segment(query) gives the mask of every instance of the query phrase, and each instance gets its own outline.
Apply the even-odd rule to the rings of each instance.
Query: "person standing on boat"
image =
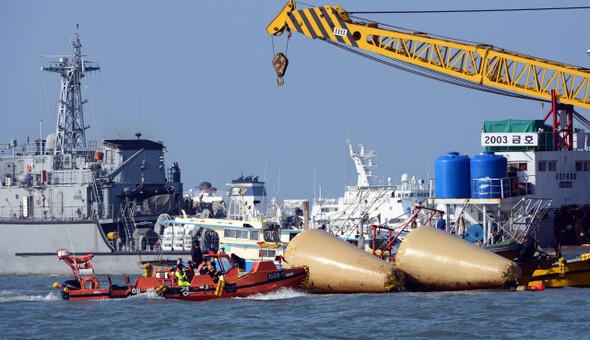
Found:
[[[230,256],[233,261],[237,267],[243,271],[244,269],[245,271],[245,260],[237,255],[233,253]]]
[[[437,221],[436,226],[437,228],[441,230],[446,231],[446,221],[442,217]]]
[[[178,286],[183,286],[190,285],[190,283],[189,283],[185,273],[184,273],[182,264],[178,264],[177,267],[175,274],[176,278],[177,278]]]
[[[184,268],[184,272],[187,277],[187,281],[191,281],[194,276],[195,272],[194,271],[194,266],[192,261],[190,260],[189,260]]]
[[[191,253],[192,261],[195,265],[203,262],[203,257],[202,252],[200,248],[199,242],[196,239],[193,243],[193,248],[192,246]]]

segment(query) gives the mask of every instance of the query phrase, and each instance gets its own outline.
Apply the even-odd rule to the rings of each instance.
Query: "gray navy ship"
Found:
[[[87,143],[85,132],[88,127],[84,122],[81,83],[86,73],[99,70],[98,63],[84,60],[78,32],[71,41],[73,52],[71,56],[58,56],[58,61],[46,63],[41,70],[59,74],[61,79],[56,130],[45,138],[41,129],[41,136],[33,143],[26,142],[21,144],[14,140],[0,146],[0,275],[68,274],[69,268],[56,260],[56,250],[66,248],[80,255],[94,253],[93,265],[102,273],[125,274],[139,273],[138,261],[160,261],[166,257],[175,260],[178,254],[172,252],[162,253],[158,246],[159,235],[163,229],[161,221],[179,212],[182,196],[181,172],[177,162],[170,168],[165,168],[164,157],[166,149],[162,142],[141,139],[141,134],[136,134],[137,139],[107,140],[99,147],[96,142]]]

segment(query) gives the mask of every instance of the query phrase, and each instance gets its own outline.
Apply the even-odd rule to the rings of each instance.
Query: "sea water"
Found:
[[[238,299],[221,299],[202,302],[167,300],[150,293],[119,300],[83,301],[63,301],[58,290],[51,287],[55,281],[64,282],[67,277],[0,276],[0,333],[2,339],[42,338],[47,339],[217,339],[240,338],[265,339],[313,339],[324,338],[347,339],[403,338],[409,339],[450,338],[495,338],[508,339],[541,338],[578,339],[587,338],[589,333],[590,290],[579,288],[552,289],[541,292],[527,291],[486,290],[447,292],[372,294],[341,294],[315,295],[290,289]],[[115,276],[112,283],[121,285],[125,282],[123,276]]]

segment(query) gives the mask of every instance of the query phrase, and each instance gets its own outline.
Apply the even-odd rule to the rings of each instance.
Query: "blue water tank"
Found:
[[[449,152],[447,155],[438,157],[435,162],[436,198],[470,198],[470,186],[469,182],[470,176],[470,162],[469,157],[462,155],[456,152]]]
[[[499,198],[510,196],[509,187],[509,182],[507,174],[507,160],[504,156],[496,155],[491,151],[485,151],[478,155],[472,158],[470,162],[470,176],[471,198]]]

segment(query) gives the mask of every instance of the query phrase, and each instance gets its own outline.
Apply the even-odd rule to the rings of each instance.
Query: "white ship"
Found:
[[[164,221],[165,227],[161,241],[163,251],[190,251],[193,240],[199,240],[201,247],[204,251],[223,251],[237,256],[243,260],[243,269],[248,271],[255,261],[264,260],[275,260],[278,256],[282,256],[288,243],[301,230],[281,228],[281,216],[275,212],[266,214],[267,199],[265,183],[252,176],[242,177],[226,184],[229,188],[227,196],[218,195],[216,190],[207,182],[200,183],[199,190],[190,192],[189,197],[193,204],[192,216],[185,215]],[[272,206],[277,209],[276,204],[273,199]]]
[[[166,170],[164,160],[166,149],[162,143],[140,138],[142,134],[136,134],[137,139],[119,140],[105,140],[100,147],[96,142],[87,142],[85,131],[88,127],[84,121],[81,85],[87,73],[99,70],[98,64],[84,59],[78,32],[71,41],[73,54],[60,56],[58,61],[46,63],[41,70],[60,74],[61,88],[58,104],[58,119],[55,131],[45,137],[41,128],[40,137],[32,143],[19,143],[14,139],[0,146],[0,274],[67,274],[67,268],[55,260],[56,249],[68,248],[79,254],[93,253],[95,266],[106,273],[117,274],[138,272],[137,261],[162,259],[168,256],[154,250],[159,237],[157,219],[163,213],[178,214],[182,188],[178,164]],[[170,254],[170,258],[175,259],[177,254]]]
[[[408,214],[415,205],[425,204],[429,197],[429,185],[423,180],[403,174],[401,178],[401,184],[393,185],[389,177],[386,184],[375,184],[376,176],[372,169],[376,166],[372,160],[377,154],[373,151],[366,150],[362,143],[359,152],[354,150],[352,142],[347,140],[350,156],[355,165],[357,176],[357,184],[353,186],[347,186],[342,197],[334,198],[320,197],[314,199],[311,209],[311,227],[324,229],[362,248],[369,248],[372,241],[372,230],[371,225],[379,225],[394,228],[407,220]]]

